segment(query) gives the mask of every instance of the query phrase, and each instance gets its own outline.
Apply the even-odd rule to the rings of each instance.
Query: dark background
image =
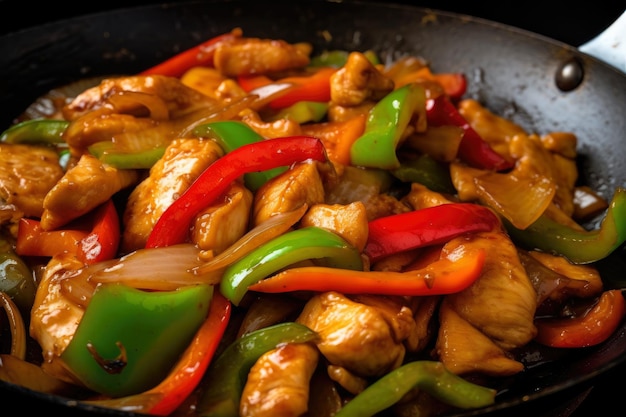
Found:
[[[429,1],[409,0],[397,0],[384,3],[406,4],[467,14],[511,25],[547,36],[574,46],[578,46],[602,31],[626,9],[626,2],[618,0],[598,0],[590,2],[578,2],[555,0],[497,1],[499,2],[444,0]],[[107,1],[77,0],[69,7],[68,2],[56,1],[35,2],[24,0],[0,0],[0,34],[18,30],[53,20],[59,20],[83,14],[97,12],[110,9],[169,2],[152,0],[111,0]],[[272,1],[266,0],[269,6]]]
[[[521,28],[574,46],[578,46],[591,39],[611,24],[626,9],[626,2],[620,1],[569,2],[552,0],[536,1],[531,0],[514,2],[506,1],[489,4],[479,1],[408,1],[396,0],[388,3],[407,4],[471,15]],[[150,4],[164,3],[168,1],[145,0],[107,1],[97,2],[81,0],[69,6],[61,2],[38,2],[38,4],[24,0],[0,0],[0,35],[15,31],[22,30],[48,22],[113,9]],[[602,410],[613,409],[620,404],[624,392],[622,383],[614,383],[613,380],[622,381],[626,374],[626,368],[621,366],[600,377],[580,406],[576,407],[578,400],[584,397],[572,398],[572,405],[554,410],[546,409],[546,414],[540,417],[587,417],[598,413]],[[609,416],[618,414],[603,414]]]

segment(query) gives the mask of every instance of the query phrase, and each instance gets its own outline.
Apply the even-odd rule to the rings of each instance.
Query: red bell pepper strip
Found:
[[[88,230],[72,229],[46,231],[41,228],[40,221],[26,218],[21,218],[18,224],[18,228],[15,252],[21,256],[34,256],[51,257],[66,252],[71,253],[75,253],[82,239],[88,235]]]
[[[153,388],[139,394],[108,400],[101,400],[89,401],[90,404],[126,410],[132,408],[134,412],[163,416],[169,415],[179,407],[199,384],[217,349],[231,317],[232,304],[217,291],[215,291],[209,307],[209,311],[206,319],[196,333],[192,341],[170,373],[163,381]]]
[[[464,131],[462,139],[458,150],[460,158],[475,168],[499,171],[509,169],[513,167],[513,162],[506,159],[493,150],[488,143],[476,132],[459,112],[448,96],[441,95],[433,99],[428,99],[426,103],[426,111],[428,124],[434,126],[450,125],[461,127]]]
[[[120,241],[120,224],[117,210],[113,201],[110,199],[97,208],[94,214],[94,224],[92,230],[79,242],[77,255],[79,259],[86,264],[91,264],[112,259],[117,255],[118,246]]]
[[[192,342],[169,376],[161,384],[147,392],[155,392],[163,394],[163,398],[149,410],[149,414],[165,416],[173,412],[191,393],[199,383],[210,363],[226,330],[231,314],[232,306],[230,302],[217,291],[215,291],[207,319],[198,331]]]
[[[369,222],[369,231],[368,240],[364,252],[373,263],[384,257],[395,253],[426,246],[444,243],[454,237],[464,233],[484,231],[489,231],[502,226],[500,220],[492,210],[484,206],[470,203],[451,203],[379,218]]]
[[[452,256],[441,258],[421,269],[403,272],[375,271],[358,271],[328,267],[298,267],[285,270],[273,276],[249,286],[247,290],[269,293],[277,293],[306,290],[313,291],[335,291],[346,294],[368,294],[414,296],[439,295],[455,293],[463,290],[473,283],[480,275],[484,265],[486,254],[485,249],[477,249],[473,251],[462,253],[460,257],[458,252],[454,251]]]
[[[216,48],[224,44],[230,43],[242,36],[242,29],[235,29],[228,33],[222,34],[182,52],[156,65],[141,72],[140,75],[164,75],[174,77],[180,77],[189,69],[196,66],[212,66]]]
[[[238,83],[247,93],[253,93],[255,88],[265,87],[270,84],[290,84],[294,86],[286,90],[284,94],[270,101],[269,107],[275,110],[286,108],[300,101],[326,102],[330,101],[330,77],[338,69],[330,67],[320,67],[316,72],[311,75],[305,76],[295,76],[287,77],[274,81],[264,76],[238,77]]]
[[[232,151],[220,158],[208,167],[185,192],[166,209],[157,222],[147,240],[146,248],[162,247],[185,242],[188,235],[191,222],[198,212],[210,204],[221,195],[234,180],[247,173],[267,170],[311,159],[322,162],[326,160],[325,149],[321,141],[315,137],[305,136],[292,136],[271,139],[244,145]]]
[[[611,336],[620,324],[626,313],[626,304],[621,290],[605,290],[601,295],[597,304],[583,315],[570,318],[542,318],[534,321],[538,331],[535,341],[544,345],[560,348],[579,348],[593,346],[603,342]]]

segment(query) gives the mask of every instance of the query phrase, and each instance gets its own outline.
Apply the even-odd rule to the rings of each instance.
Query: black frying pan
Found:
[[[401,53],[419,54],[429,60],[434,71],[466,73],[470,84],[469,96],[476,98],[495,112],[509,117],[529,131],[541,133],[558,130],[574,131],[579,139],[581,182],[599,190],[609,199],[615,187],[626,186],[626,117],[626,74],[565,44],[521,30],[476,18],[400,5],[348,2],[275,0],[269,8],[266,2],[227,1],[184,2],[119,10],[56,22],[0,37],[0,126],[6,127],[32,101],[52,88],[91,76],[138,72],[204,40],[238,26],[249,36],[287,39],[292,42],[308,40],[318,49],[376,50],[384,57],[392,58]],[[597,377],[624,367],[626,360],[626,327],[625,323],[610,340],[601,346],[581,352],[561,352],[548,364],[535,366],[512,379],[498,397],[496,406],[459,415],[505,415],[510,417],[534,413],[539,416],[561,417],[593,383]],[[74,415],[128,416],[132,414],[90,407],[60,398],[35,393],[0,382],[0,406],[5,416],[7,400],[22,414],[39,410]],[[599,266],[606,277],[626,277],[626,256],[622,247]],[[556,83],[564,64],[579,70],[579,77],[565,84]]]

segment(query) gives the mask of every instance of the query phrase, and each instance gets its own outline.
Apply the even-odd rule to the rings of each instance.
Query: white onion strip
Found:
[[[202,275],[216,271],[224,271],[228,266],[252,251],[259,246],[267,242],[273,238],[285,232],[301,219],[306,211],[308,206],[305,204],[292,211],[274,215],[251,230],[243,236],[236,242],[224,251],[216,256],[206,263],[195,268],[194,272],[199,275]]]
[[[126,255],[115,261],[109,261],[104,268],[92,268],[92,274],[87,267],[83,273],[89,274],[89,281],[93,283],[121,283],[138,289],[167,291],[174,290],[182,286],[201,284],[218,284],[226,268],[233,263],[262,244],[283,233],[295,224],[307,210],[308,206],[304,205],[292,211],[273,216],[248,232],[226,250],[207,262],[200,257],[202,252],[195,244],[187,243],[163,247],[140,249]]]
[[[2,304],[8,318],[11,334],[11,349],[10,354],[22,360],[25,360],[26,350],[26,332],[24,322],[21,314],[17,306],[5,292],[0,291],[0,304]]]
[[[97,283],[114,282],[119,282],[138,289],[169,291],[174,290],[182,286],[204,283],[217,284],[221,278],[220,272],[198,275],[192,271],[204,262],[200,258],[200,250],[195,244],[187,243],[165,247],[140,249],[121,257],[118,261],[103,269],[97,271],[90,276],[90,280]]]

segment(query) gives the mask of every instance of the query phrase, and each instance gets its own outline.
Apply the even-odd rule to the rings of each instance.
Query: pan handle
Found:
[[[609,64],[626,73],[626,11],[624,11],[621,16],[606,29],[594,38],[579,46],[579,51],[595,57]]]

